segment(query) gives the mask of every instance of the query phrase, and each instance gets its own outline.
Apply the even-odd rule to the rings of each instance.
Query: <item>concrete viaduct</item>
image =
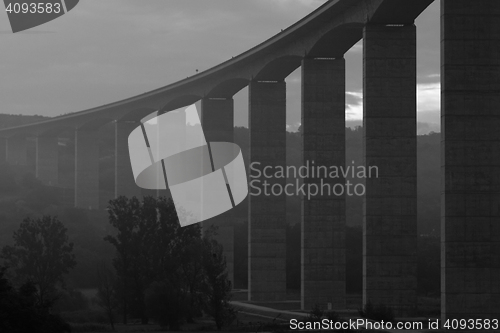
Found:
[[[363,301],[390,305],[398,316],[415,314],[417,302],[416,97],[416,30],[414,19],[434,0],[332,0],[289,28],[242,54],[199,74],[147,93],[106,105],[49,119],[38,123],[0,130],[2,154],[9,164],[26,164],[26,138],[36,138],[36,176],[47,184],[58,184],[57,151],[58,135],[69,128],[75,135],[75,207],[98,209],[98,144],[96,132],[103,124],[114,123],[116,136],[115,153],[115,195],[140,195],[142,191],[134,184],[128,155],[127,136],[144,117],[154,112],[163,113],[201,101],[203,126],[208,141],[233,141],[233,95],[248,85],[249,98],[250,160],[270,165],[285,165],[286,88],[284,79],[299,66],[302,71],[302,103],[303,159],[326,165],[344,165],[345,158],[345,52],[363,38],[364,140],[365,165],[378,165],[380,177],[367,180],[364,203],[363,240]],[[442,318],[497,318],[500,313],[500,130],[500,0],[441,0],[442,153]],[[303,200],[302,211],[301,307],[307,310],[316,304],[342,310],[345,306],[345,198],[330,196]],[[283,301],[286,296],[285,261],[285,197],[249,197],[249,301]],[[233,260],[231,216],[230,212],[217,218],[231,272]]]

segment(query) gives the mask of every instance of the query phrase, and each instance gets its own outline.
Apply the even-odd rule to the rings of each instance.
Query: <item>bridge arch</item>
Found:
[[[103,126],[113,121],[113,119],[112,118],[104,117],[99,117],[101,118],[96,118],[86,122],[80,125],[75,128],[79,131],[95,131],[99,129]]]
[[[134,122],[138,122],[142,119],[153,113],[157,111],[157,110],[150,108],[138,108],[127,113],[116,119],[117,121]]]
[[[312,58],[342,58],[347,51],[362,38],[364,24],[358,23],[346,23],[332,29],[320,37],[307,53],[307,57]]]
[[[232,78],[234,79],[229,79],[221,82],[211,89],[205,97],[208,98],[223,98],[228,99],[233,97],[237,93],[248,85],[249,80],[244,78]]]
[[[197,95],[187,94],[175,98],[168,102],[158,111],[158,115],[177,109],[188,106],[195,103],[201,99],[201,97]]]
[[[39,131],[38,132],[36,136],[39,137],[57,137],[61,134],[65,132],[73,131],[74,129],[75,128],[67,125],[62,125],[60,126],[50,127],[50,128]]]
[[[302,57],[295,55],[285,55],[287,56],[282,56],[275,59],[266,64],[258,73],[254,78],[254,80],[261,81],[282,81],[295,70],[301,65]]]

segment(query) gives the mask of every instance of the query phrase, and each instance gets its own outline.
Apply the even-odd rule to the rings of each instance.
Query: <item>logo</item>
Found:
[[[233,208],[245,199],[248,194],[247,176],[241,150],[238,145],[228,142],[207,142],[201,124],[195,104],[191,106],[162,114],[144,122],[137,128],[132,131],[128,139],[130,159],[135,181],[138,186],[145,189],[169,189],[173,199],[181,226],[185,226],[203,221],[223,213]]]
[[[65,14],[74,8],[78,4],[79,0],[3,0],[13,33],[19,32],[25,30],[41,25],[57,18]]]

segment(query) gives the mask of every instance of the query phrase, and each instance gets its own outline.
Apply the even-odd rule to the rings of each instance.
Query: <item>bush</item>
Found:
[[[305,321],[308,322],[316,321],[320,321],[324,318],[325,318],[334,322],[342,321],[342,318],[334,311],[326,311],[322,309],[319,305],[315,305],[309,313],[309,314]]]
[[[334,311],[329,311],[325,313],[326,320],[327,319],[334,322],[334,323],[336,322],[343,321],[343,320],[339,315],[339,314]]]
[[[320,306],[316,304],[309,313],[308,318],[307,316],[308,321],[319,321],[323,318],[324,314],[324,311]]]
[[[71,328],[60,316],[49,313],[50,307],[46,304],[41,305],[37,303],[37,289],[32,283],[28,282],[23,285],[18,289],[14,288],[11,283],[5,276],[6,269],[0,266],[0,332],[19,333],[33,332],[34,333],[63,333],[70,332]]]
[[[365,308],[359,311],[360,316],[364,318],[371,319],[377,321],[381,321],[390,322],[394,321],[394,314],[392,308],[389,307],[382,304],[375,306],[369,301],[364,307]]]
[[[236,318],[236,310],[230,305],[231,293],[231,283],[228,279],[226,261],[223,252],[222,246],[214,240],[208,235],[203,240],[204,247],[203,260],[203,264],[206,280],[203,288],[206,299],[205,310],[214,320],[218,330],[221,330],[222,327],[231,325]]]
[[[66,322],[58,315],[49,314],[45,320],[43,324],[44,330],[43,329],[39,332],[52,332],[50,333],[59,332],[71,332],[71,326]]]

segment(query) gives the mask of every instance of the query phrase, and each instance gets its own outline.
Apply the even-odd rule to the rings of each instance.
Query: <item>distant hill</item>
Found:
[[[0,114],[0,129],[23,125],[31,123],[37,122],[48,119],[49,117],[42,116],[36,115],[30,116],[32,115],[18,115],[4,114]]]

